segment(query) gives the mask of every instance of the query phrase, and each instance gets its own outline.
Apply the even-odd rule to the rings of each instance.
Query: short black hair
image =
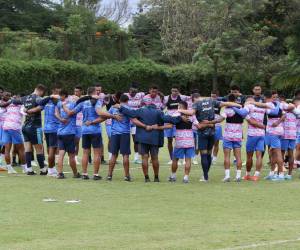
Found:
[[[89,87],[87,90],[87,95],[90,95],[94,93],[95,91],[95,87]]]
[[[230,90],[235,90],[240,91],[240,87],[237,85],[232,85],[230,88]]]
[[[179,90],[180,89],[178,85],[174,85],[170,88],[172,89],[176,89]]]
[[[95,82],[97,83],[94,83],[93,87],[102,87],[101,83],[99,82]]]
[[[264,96],[267,98],[272,98],[272,93],[273,95],[272,91],[268,90],[267,89],[264,93]]]
[[[258,87],[262,88],[262,85],[259,83],[257,83],[253,85],[253,88]]]
[[[124,103],[128,102],[129,98],[127,95],[123,94],[119,97],[121,98],[119,99],[121,103]]]
[[[188,108],[188,103],[185,101],[181,101],[178,103],[184,107],[184,109],[186,109]]]
[[[237,101],[236,100],[236,98],[234,94],[229,94],[228,97],[228,101],[233,102]]]
[[[83,89],[83,87],[78,85],[74,87],[74,89],[78,89],[82,91]]]
[[[271,91],[272,95],[277,94],[278,94],[278,91],[277,90],[273,90]]]
[[[120,99],[123,93],[119,91],[114,94],[116,95],[114,95],[118,102],[119,100],[120,102]]]
[[[200,94],[199,89],[193,89],[191,92],[191,94],[195,94],[196,93]]]
[[[55,84],[52,88],[52,90],[59,89],[61,89],[61,86],[57,84]]]
[[[63,96],[68,97],[68,95],[69,95],[67,90],[66,89],[62,89],[60,92],[60,96]]]
[[[34,88],[41,91],[46,91],[46,86],[42,84],[39,84]]]
[[[152,87],[151,85],[149,89],[153,89],[158,90],[158,86],[156,85],[152,85]]]
[[[219,90],[213,90],[212,89],[211,94],[219,95]]]

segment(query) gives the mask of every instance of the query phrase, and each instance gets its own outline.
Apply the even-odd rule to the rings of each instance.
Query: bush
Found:
[[[4,88],[16,93],[27,93],[31,92],[36,84],[40,83],[44,84],[50,88],[57,83],[66,88],[71,89],[76,85],[81,85],[86,88],[99,81],[103,87],[105,92],[124,91],[128,90],[131,81],[140,82],[139,90],[147,91],[149,86],[155,84],[165,93],[169,93],[171,86],[174,84],[181,86],[183,93],[195,88],[199,89],[203,95],[208,95],[211,88],[210,76],[206,76],[202,74],[201,69],[195,65],[183,65],[175,67],[171,67],[164,65],[157,64],[150,60],[130,60],[123,62],[110,64],[92,65],[87,65],[78,63],[71,61],[49,60],[32,61],[21,61],[0,59],[0,83]],[[226,87],[222,83],[222,88]]]

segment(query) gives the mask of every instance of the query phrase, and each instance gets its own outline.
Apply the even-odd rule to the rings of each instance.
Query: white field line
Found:
[[[300,238],[296,238],[296,239],[285,240],[269,241],[271,242],[260,243],[247,245],[234,247],[219,249],[220,250],[232,250],[247,249],[251,249],[260,247],[264,247],[264,246],[268,247],[270,246],[283,244],[288,243],[296,242],[300,241]]]

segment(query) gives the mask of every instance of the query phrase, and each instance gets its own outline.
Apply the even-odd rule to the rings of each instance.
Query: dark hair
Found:
[[[114,95],[117,101],[120,101],[120,97],[121,97],[123,93],[119,91],[114,94],[116,95]]]
[[[60,92],[60,96],[63,96],[68,97],[68,95],[69,95],[67,90],[66,89],[62,89]]]
[[[97,82],[95,83],[94,83],[93,87],[102,87],[101,83]]]
[[[219,95],[219,91],[217,90],[213,90],[212,89],[211,94]]]
[[[180,89],[178,85],[174,85],[170,88],[172,89],[176,89],[179,90]]]
[[[119,97],[121,98],[119,99],[121,103],[124,103],[128,102],[129,98],[127,95],[123,94]]]
[[[198,93],[193,93],[192,96],[192,101],[195,101],[193,100],[200,97],[200,94]]]
[[[186,109],[188,108],[188,103],[185,101],[181,101],[178,103],[184,107],[184,109]]]
[[[52,90],[59,89],[61,89],[61,86],[57,84],[55,84],[52,88]]]
[[[297,89],[294,94],[294,96],[300,95],[300,89]]]
[[[74,87],[74,89],[79,89],[81,92],[83,90],[82,86],[77,85],[77,86]]]
[[[158,90],[158,86],[154,85],[152,85],[152,87],[151,85],[149,89],[153,89]]]
[[[253,88],[258,87],[262,88],[261,84],[257,83],[253,85]]]
[[[233,102],[237,101],[236,100],[236,98],[234,94],[229,94],[228,97],[228,101]]]
[[[92,95],[95,91],[95,87],[89,87],[87,90],[87,95]]]
[[[297,102],[295,101],[300,101],[300,100],[299,96],[297,99],[297,97],[293,99],[292,102],[293,103]]]
[[[193,89],[191,92],[191,94],[196,94],[196,93],[200,94],[199,89]]]
[[[4,91],[4,89],[1,85],[0,87],[0,91]]]
[[[40,91],[46,91],[46,86],[42,84],[39,84],[34,88]]]
[[[267,98],[272,98],[272,91],[268,90],[267,89],[264,93],[264,96]]]
[[[236,85],[232,85],[230,88],[230,90],[235,90],[240,91],[240,87]]]
[[[280,99],[284,99],[285,101],[286,97],[284,94],[280,94],[279,97]]]
[[[272,90],[271,93],[272,95],[277,94],[278,94],[277,90]]]

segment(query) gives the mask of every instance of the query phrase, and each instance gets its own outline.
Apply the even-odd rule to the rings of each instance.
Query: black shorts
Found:
[[[59,150],[63,150],[68,153],[73,154],[75,154],[75,134],[71,134],[73,135],[58,135],[58,146]]]
[[[91,149],[91,147],[96,148],[102,148],[103,146],[102,137],[101,133],[96,133],[98,134],[83,134],[82,137],[82,148],[85,149]]]
[[[208,151],[212,150],[212,149],[214,145],[215,140],[215,136],[213,135],[207,135],[199,134],[198,132],[198,149],[201,151],[207,150]]]
[[[157,145],[153,145],[141,143],[140,142],[138,147],[139,151],[139,154],[143,155],[148,154],[149,156],[149,152],[151,156],[157,156],[159,152],[159,147]]]
[[[47,148],[57,148],[58,146],[58,142],[57,133],[45,133],[45,137]]]
[[[43,144],[43,132],[41,127],[29,127],[23,126],[22,131],[25,143],[26,142],[30,142],[32,145]]]
[[[114,154],[112,155],[117,155],[119,152],[120,150],[120,154],[125,155],[129,155],[131,154],[130,145],[130,134],[119,134],[117,135],[112,135],[110,139],[110,153]]]

